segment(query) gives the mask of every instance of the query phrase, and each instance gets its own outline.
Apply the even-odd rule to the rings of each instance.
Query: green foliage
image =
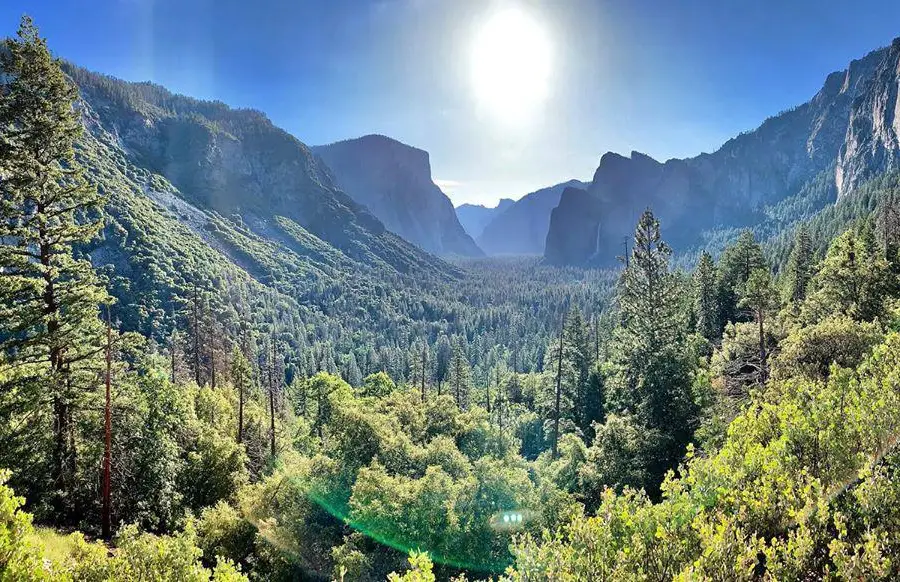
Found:
[[[254,566],[256,543],[256,528],[242,516],[238,509],[224,501],[220,501],[215,505],[204,509],[195,525],[197,537],[196,544],[201,549],[204,562],[208,564],[214,563],[218,556],[226,557],[240,566],[243,571],[250,572]]]
[[[100,581],[113,580],[125,582],[143,580],[178,580],[236,582],[247,579],[227,560],[218,560],[213,571],[208,570],[200,564],[201,550],[196,547],[194,530],[190,527],[176,536],[157,536],[139,532],[135,525],[123,528],[115,540],[115,549],[112,553],[102,544],[87,542],[81,533],[71,534],[61,550],[51,560],[45,557],[43,547],[34,541],[30,515],[21,511],[22,499],[14,496],[12,490],[4,484],[9,473],[0,473],[0,580],[18,581],[59,580]]]
[[[604,424],[599,426],[593,444],[585,451],[585,462],[579,471],[580,485],[578,489],[583,497],[588,508],[593,509],[597,507],[603,491],[608,487],[620,491],[627,487],[635,489],[649,489],[655,486],[654,482],[655,476],[649,473],[648,467],[652,466],[663,440],[657,431],[648,430],[629,416],[611,415]]]
[[[767,268],[762,249],[751,231],[745,229],[734,243],[725,249],[719,261],[717,285],[718,289],[719,323],[723,326],[729,322],[737,322],[746,321],[746,317],[739,309],[738,302],[744,286],[754,271]]]
[[[130,526],[122,529],[115,541],[116,551],[111,557],[104,546],[88,543],[78,533],[69,569],[74,579],[88,582],[114,580],[125,582],[137,582],[143,580],[178,580],[204,582],[212,580],[218,582],[238,582],[247,579],[228,561],[220,561],[213,571],[204,568],[199,560],[203,552],[195,546],[196,536],[191,528],[173,537],[160,537],[145,533],[139,533],[136,527]]]
[[[34,544],[30,538],[33,531],[30,515],[20,510],[25,500],[15,496],[13,491],[5,484],[9,476],[9,471],[0,471],[0,580],[6,581],[29,580],[52,580],[51,573],[45,569],[42,559],[42,549]]]
[[[688,341],[686,307],[678,300],[683,284],[668,268],[670,251],[660,236],[659,223],[648,209],[641,217],[635,235],[635,243],[630,265],[622,274],[618,298],[623,323],[616,331],[612,355],[613,370],[608,380],[606,410],[616,414],[632,414],[636,422],[652,434],[658,430],[662,442],[657,443],[654,454],[644,457],[647,463],[643,470],[655,480],[661,479],[665,472],[676,465],[692,435],[699,416],[692,392],[692,379],[697,359],[694,346]]]
[[[694,286],[694,316],[697,333],[711,342],[717,338],[720,332],[719,316],[716,280],[717,276],[716,267],[709,253],[702,252],[693,276]]]
[[[819,320],[829,315],[842,314],[861,321],[872,321],[885,315],[885,302],[889,289],[889,264],[877,247],[872,230],[865,226],[860,229],[850,229],[836,239],[831,245],[819,271],[813,279],[812,285],[815,290],[808,298],[803,307],[803,318],[809,322]]]
[[[8,437],[13,441],[1,448],[0,466],[28,457],[50,470],[26,485],[29,494],[51,497],[55,512],[76,521],[79,517],[75,494],[76,454],[72,437],[77,421],[76,412],[94,379],[102,336],[98,307],[109,300],[88,260],[73,255],[73,246],[91,240],[103,226],[96,189],[89,185],[80,164],[75,159],[73,144],[83,130],[73,106],[78,93],[52,57],[29,17],[23,17],[17,38],[6,40],[0,63],[5,80],[0,96],[0,143],[0,272],[0,377],[5,406],[18,411],[27,421]],[[45,439],[32,440],[49,412],[54,433],[51,446]],[[2,372],[6,367],[15,368],[9,375]]]
[[[432,563],[427,553],[421,552],[412,552],[409,558],[410,569],[401,575],[395,573],[391,573],[388,578],[389,582],[434,582],[436,579],[432,571]]]
[[[773,371],[778,377],[803,376],[813,379],[827,379],[833,364],[843,368],[855,368],[883,338],[882,331],[877,323],[859,322],[843,315],[837,315],[796,330],[783,340],[780,345],[781,349]]]
[[[363,396],[384,397],[388,395],[396,389],[394,382],[384,371],[368,375],[364,380],[362,388],[360,392]]]
[[[586,576],[589,568],[607,568],[598,575],[614,580],[639,574],[653,579],[674,577],[755,578],[763,566],[772,576],[792,578],[800,574],[839,572],[847,575],[888,579],[894,575],[888,538],[877,533],[893,527],[896,506],[887,501],[885,469],[893,466],[890,455],[900,419],[900,400],[890,386],[900,375],[896,351],[900,336],[892,333],[855,372],[845,369],[831,375],[825,383],[800,379],[772,382],[730,426],[725,444],[715,456],[691,458],[680,478],[670,477],[663,487],[664,501],[654,505],[638,494],[606,492],[594,518],[577,518],[555,536],[538,539],[526,537],[515,543],[516,569],[514,576],[535,580]],[[757,559],[761,552],[767,557],[764,564]]]
[[[783,299],[787,302],[801,302],[806,296],[808,287],[814,273],[814,261],[812,243],[807,227],[801,223],[796,232],[793,247],[789,258],[786,272],[783,278]]]

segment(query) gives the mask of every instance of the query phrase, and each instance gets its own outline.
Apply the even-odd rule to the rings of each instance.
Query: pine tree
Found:
[[[618,414],[633,414],[646,428],[666,435],[658,450],[648,451],[645,457],[651,465],[645,469],[659,478],[678,462],[697,422],[697,411],[691,393],[692,367],[696,358],[689,348],[680,281],[669,269],[670,248],[661,238],[658,221],[648,208],[641,217],[636,229],[631,260],[621,277],[618,290],[618,300],[625,324],[616,330],[613,363],[616,372],[610,377],[607,387],[607,409]]]
[[[556,370],[553,411],[552,455],[553,460],[558,458],[558,448],[560,432],[560,425],[562,413],[562,404],[564,347],[565,343],[564,332],[566,324],[566,317],[564,314],[560,327],[559,336],[556,348]]]
[[[718,318],[719,314],[716,293],[716,268],[710,254],[703,251],[693,275],[694,291],[694,314],[696,322],[696,329],[699,334],[710,342],[715,341],[719,336],[721,328]]]
[[[890,266],[881,253],[871,229],[864,228],[860,230],[850,229],[833,241],[819,271],[814,278],[812,286],[816,291],[807,298],[803,308],[805,320],[816,321],[833,314],[843,314],[860,321],[870,321],[885,315],[885,304],[891,284]]]
[[[764,322],[766,317],[771,310],[777,307],[777,295],[768,269],[758,269],[752,273],[742,290],[740,306],[751,310],[758,325],[758,334],[760,369],[760,384],[764,383],[767,376],[767,367],[766,363],[767,357]]]
[[[450,370],[450,366],[453,350],[449,340],[446,335],[441,335],[435,347],[434,368],[434,379],[440,396],[442,389],[442,384],[447,380]]]
[[[363,379],[361,371],[356,358],[355,354],[351,352],[348,359],[347,368],[347,381],[351,386],[356,387],[361,386]]]
[[[467,348],[464,336],[456,336],[453,343],[449,369],[449,383],[453,392],[454,397],[459,408],[465,408],[468,404],[468,399],[471,387],[471,373],[467,353]]]
[[[729,322],[737,322],[746,320],[743,310],[739,309],[738,304],[741,289],[752,273],[758,269],[767,267],[762,250],[751,231],[745,230],[740,235],[735,243],[726,248],[719,261],[717,287],[719,313],[718,322],[721,328]]]
[[[620,308],[627,323],[621,330],[620,336],[633,340],[633,346],[641,348],[640,355],[651,356],[676,342],[683,334],[684,324],[676,299],[680,291],[676,278],[669,270],[668,264],[671,251],[660,235],[659,223],[649,209],[643,213],[635,233],[634,245],[629,268],[624,271],[620,280],[618,297]]]
[[[112,378],[112,330],[109,312],[107,309],[106,330],[106,343],[104,351],[105,359],[105,369],[104,378],[105,382],[104,417],[104,452],[102,464],[102,494],[101,527],[102,537],[108,541],[111,536],[111,509],[112,505],[111,484],[112,462],[112,394],[111,390]]]
[[[814,274],[813,262],[814,257],[811,238],[805,225],[801,224],[798,228],[785,275],[784,298],[785,302],[801,302],[806,296],[808,285]]]
[[[579,309],[576,305],[571,311],[566,323],[564,355],[569,364],[566,368],[568,372],[567,382],[574,400],[573,419],[582,434],[586,434],[590,429],[590,420],[593,416],[593,412],[589,408],[589,380],[593,349],[589,332]]]
[[[78,93],[63,73],[30,19],[24,16],[16,38],[7,41],[0,62],[5,76],[0,101],[0,289],[0,353],[14,355],[20,371],[30,371],[32,382],[25,381],[21,373],[16,375],[18,386],[0,386],[0,391],[22,395],[30,388],[44,393],[28,397],[28,406],[49,401],[52,407],[53,428],[52,479],[56,494],[53,502],[60,516],[72,513],[76,456],[74,440],[76,403],[96,379],[103,342],[103,329],[97,305],[108,302],[108,297],[88,261],[74,257],[72,247],[93,238],[103,226],[100,200],[75,157],[73,146],[82,129],[74,106]]]
[[[886,259],[891,265],[891,269],[895,276],[900,272],[900,256],[898,252],[900,248],[900,194],[896,190],[891,190],[885,194],[878,207],[876,217],[876,225],[877,231],[880,236],[881,244]]]
[[[421,360],[419,373],[420,381],[420,389],[422,402],[424,403],[426,398],[426,380],[428,365],[428,358],[429,354],[427,341],[422,340],[421,349]]]
[[[273,324],[273,329],[271,334],[269,346],[268,387],[269,427],[270,454],[274,458],[277,452],[276,445],[276,432],[275,428],[276,406],[276,396],[280,390],[283,380],[283,372],[280,367],[278,351],[277,335]]]
[[[232,382],[238,393],[238,423],[236,437],[236,442],[240,444],[243,442],[244,428],[244,412],[246,399],[250,391],[252,383],[252,372],[250,363],[240,348],[235,345],[231,357],[231,361],[230,374]]]

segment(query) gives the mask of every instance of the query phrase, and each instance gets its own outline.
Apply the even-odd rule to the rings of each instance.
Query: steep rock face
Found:
[[[547,236],[545,258],[553,264],[570,263],[582,264],[592,260],[596,252],[596,238],[597,228],[602,212],[602,206],[595,197],[582,189],[566,187],[561,194],[559,205],[551,211],[550,222]]]
[[[872,176],[900,168],[900,102],[898,98],[898,84],[900,80],[900,39],[896,39],[888,51],[887,56],[879,63],[865,92],[853,104],[850,116],[848,133],[841,151],[836,171],[836,183],[839,197],[844,195]]]
[[[93,110],[98,128],[109,133],[134,165],[167,178],[191,204],[229,218],[239,218],[242,223],[269,237],[277,217],[286,217],[356,261],[383,264],[403,273],[429,265],[441,270],[443,264],[390,233],[376,217],[335,186],[326,168],[304,143],[274,125],[259,111],[232,109],[221,103],[202,101],[171,93],[162,87],[148,83],[129,83],[65,64],[66,73],[78,84],[82,98]]]
[[[360,138],[312,148],[329,168],[336,184],[357,202],[367,208],[384,223],[387,228],[426,250],[437,254],[448,255],[479,256],[483,254],[461,225],[449,199],[432,181],[429,157],[428,153],[383,136],[369,135]]]
[[[477,240],[481,235],[485,227],[497,216],[503,213],[516,202],[511,199],[501,199],[498,203],[496,207],[487,207],[483,205],[468,204],[463,204],[455,209],[459,221],[465,230],[473,239]]]
[[[701,243],[704,233],[714,228],[754,226],[764,220],[767,210],[801,191],[825,171],[837,167],[828,180],[843,194],[873,173],[896,167],[896,131],[892,130],[896,108],[897,66],[896,47],[875,50],[861,60],[853,61],[845,71],[829,74],[821,90],[808,102],[765,121],[759,128],[729,140],[716,152],[682,160],[675,159],[660,163],[636,151],[628,158],[615,154],[604,154],[589,188],[584,213],[591,216],[597,204],[601,208],[596,225],[581,236],[593,237],[596,249],[590,260],[598,264],[613,264],[621,246],[622,237],[630,235],[639,214],[649,206],[660,219],[667,239],[676,249],[688,249]],[[579,264],[586,259],[549,246],[576,234],[561,236],[548,232],[546,258],[558,264]],[[555,222],[550,228],[569,229],[565,222]]]
[[[586,188],[587,184],[577,180],[569,181],[536,191],[524,196],[503,212],[498,214],[485,226],[481,236],[476,239],[480,247],[487,253],[493,255],[511,254],[518,255],[543,254],[550,222],[551,211],[559,204],[562,192],[567,188]]]

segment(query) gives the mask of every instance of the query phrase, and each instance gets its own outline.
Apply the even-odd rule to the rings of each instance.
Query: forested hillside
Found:
[[[666,241],[667,226],[647,207],[637,220],[619,265],[607,271],[550,267],[533,258],[441,261],[398,238],[332,185],[302,144],[259,115],[175,96],[155,86],[124,84],[55,60],[29,18],[1,54],[0,132],[0,580],[700,580],[893,580],[900,577],[900,457],[895,449],[900,429],[900,178],[882,171],[821,212],[805,214],[805,198],[772,211],[766,241],[746,229],[724,238],[721,255],[676,256]]]

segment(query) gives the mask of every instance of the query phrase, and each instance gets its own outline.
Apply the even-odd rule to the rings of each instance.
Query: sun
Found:
[[[473,89],[479,106],[496,118],[511,122],[526,121],[548,97],[551,70],[552,48],[546,32],[537,20],[527,13],[515,8],[509,8],[492,14],[477,30],[472,48],[471,61]]]

